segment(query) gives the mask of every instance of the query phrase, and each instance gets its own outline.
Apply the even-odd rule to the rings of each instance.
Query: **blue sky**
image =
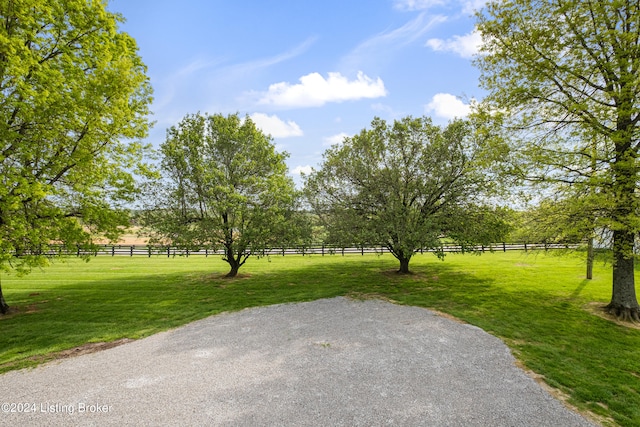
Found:
[[[431,116],[437,124],[445,124],[450,118],[465,116],[469,99],[483,97],[478,85],[479,72],[472,66],[472,56],[477,48],[478,38],[474,33],[473,10],[483,6],[485,0],[325,0],[321,1],[287,0],[110,0],[109,9],[122,14],[127,21],[120,28],[136,38],[154,90],[153,119],[156,123],[147,141],[157,146],[164,141],[166,129],[178,123],[185,115],[197,112],[250,115],[261,129],[272,136],[278,150],[289,152],[289,171],[299,183],[299,173],[319,164],[327,147],[366,128],[375,116],[391,121],[406,116]]]

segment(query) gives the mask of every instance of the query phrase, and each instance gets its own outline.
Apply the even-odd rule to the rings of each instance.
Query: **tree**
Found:
[[[634,275],[634,242],[639,229],[637,186],[639,170],[638,157],[640,146],[640,3],[622,0],[603,1],[563,0],[520,0],[516,1],[492,1],[478,16],[478,28],[483,37],[482,55],[475,60],[481,71],[481,84],[489,92],[485,102],[489,111],[498,112],[511,134],[512,158],[522,163],[518,166],[525,176],[540,181],[590,186],[599,197],[593,198],[609,212],[603,219],[613,235],[613,289],[608,311],[624,319],[640,320],[640,307],[636,299]],[[590,178],[594,165],[598,171],[596,180]]]
[[[143,222],[154,232],[154,241],[164,241],[183,248],[210,248],[224,251],[223,259],[231,266],[227,277],[235,277],[239,269],[252,254],[259,254],[269,247],[282,245],[298,237],[304,220],[296,211],[297,195],[292,179],[287,176],[286,153],[277,153],[270,137],[263,134],[248,116],[241,118],[238,114],[224,115],[186,115],[179,124],[168,129],[166,140],[161,146],[163,180],[155,184],[153,205],[144,209]]]
[[[592,279],[596,238],[602,244],[609,240],[607,224],[611,213],[611,196],[601,189],[606,187],[609,178],[607,170],[598,163],[598,145],[593,138],[590,145],[583,142],[588,136],[582,135],[565,140],[566,132],[555,132],[554,142],[545,142],[544,149],[529,150],[525,148],[511,156],[513,168],[511,173],[537,187],[535,193],[536,206],[524,213],[519,239],[527,241],[542,242],[586,243],[587,254],[586,261],[586,279]],[[566,147],[575,146],[575,141],[589,149],[576,154],[566,151]],[[551,169],[544,166],[549,157],[540,153],[553,152],[557,164]]]
[[[462,250],[472,250],[475,244],[495,242],[505,229],[497,211],[482,204],[482,196],[487,194],[493,185],[489,175],[480,167],[483,151],[481,140],[477,138],[470,123],[459,120],[449,123],[444,129],[432,124],[431,119],[407,117],[390,125],[377,117],[371,122],[371,127],[327,150],[320,168],[305,178],[305,192],[311,205],[325,222],[331,238],[336,242],[346,244],[375,244],[385,246],[400,262],[399,273],[409,273],[409,263],[416,250],[431,249],[443,258],[442,243],[444,237],[464,246]]]
[[[587,256],[586,261],[586,279],[593,279],[593,266],[595,259],[595,250],[594,245],[597,238],[602,242],[608,240],[605,231],[599,224],[602,209],[597,209],[594,201],[589,195],[579,194],[561,194],[540,200],[535,207],[519,213],[519,228],[510,235],[515,241],[555,243],[568,243],[577,244],[579,250],[585,250],[583,245],[586,241]]]
[[[137,53],[136,43],[130,36],[117,30],[121,17],[108,12],[103,2],[79,0],[21,1],[2,0],[0,4],[0,192],[0,270],[16,269],[27,273],[32,266],[44,264],[52,242],[72,247],[91,244],[92,233],[103,233],[116,238],[119,225],[127,224],[125,204],[130,202],[135,192],[133,172],[141,163],[144,147],[135,140],[146,136],[148,125],[147,117],[151,90],[145,67]],[[3,314],[8,308],[3,301],[1,307]]]

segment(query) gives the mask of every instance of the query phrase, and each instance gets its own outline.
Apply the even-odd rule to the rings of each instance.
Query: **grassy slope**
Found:
[[[340,295],[385,297],[400,303],[433,308],[456,316],[503,339],[525,366],[543,376],[548,383],[570,396],[570,403],[616,421],[620,425],[640,425],[640,331],[619,326],[588,313],[583,307],[593,301],[606,303],[610,297],[610,268],[597,265],[594,280],[584,281],[583,260],[576,258],[528,254],[513,252],[475,255],[451,255],[442,263],[431,255],[417,255],[412,262],[413,276],[399,277],[390,272],[398,266],[392,256],[291,256],[252,260],[240,271],[246,276],[232,280],[219,278],[226,272],[225,264],[217,258],[153,258],[97,257],[87,264],[74,258],[23,278],[3,275],[2,285],[8,303],[20,309],[20,313],[0,319],[0,371],[34,365],[30,357],[70,348],[89,342],[109,341],[124,337],[138,338],[219,312],[259,305],[309,300]]]

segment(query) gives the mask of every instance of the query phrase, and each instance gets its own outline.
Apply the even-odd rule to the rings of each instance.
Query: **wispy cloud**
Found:
[[[351,71],[359,69],[366,69],[373,68],[382,61],[390,61],[393,55],[398,49],[408,45],[417,41],[435,26],[447,21],[447,17],[443,15],[429,15],[424,11],[416,17],[399,27],[379,33],[367,39],[354,48],[351,52],[342,59],[340,68]]]
[[[208,60],[201,58],[197,58],[159,80],[155,81],[152,74],[152,81],[155,91],[155,99],[152,107],[154,111],[158,112],[170,105],[185,92],[190,82],[195,76],[204,71],[214,68],[220,64],[221,60]]]
[[[329,72],[327,78],[318,73],[313,73],[300,77],[299,83],[293,84],[286,82],[277,83],[270,85],[268,91],[261,95],[258,104],[281,107],[318,107],[330,102],[341,102],[366,98],[376,98],[386,96],[387,92],[382,79],[378,78],[374,80],[362,72],[358,72],[356,79],[350,80],[338,72]]]
[[[447,2],[444,0],[394,0],[394,8],[401,10],[407,11],[422,10],[433,8],[433,7],[445,5]]]
[[[445,40],[436,38],[430,39],[426,42],[426,46],[436,51],[452,52],[464,58],[471,58],[479,52],[482,42],[482,38],[479,32],[473,31],[465,35],[456,35],[451,38]]]
[[[447,20],[446,16],[440,15],[430,16],[425,13],[421,13],[415,18],[398,28],[378,34],[362,43],[357,49],[366,49],[378,47],[381,45],[400,45],[408,44],[416,40],[431,29],[435,25],[443,22]]]
[[[463,4],[463,13],[472,14],[481,9],[487,4],[488,0],[467,0],[462,2]]]
[[[461,9],[462,13],[471,14],[485,6],[488,0],[409,0],[394,0],[394,8],[403,11],[410,11],[427,10],[442,7],[446,7],[450,9],[455,8]]]
[[[260,128],[265,133],[270,135],[275,138],[282,138],[302,136],[303,132],[299,125],[293,121],[284,121],[276,115],[269,115],[261,113],[255,113],[250,116],[258,128]]]
[[[303,54],[314,44],[317,39],[316,37],[310,37],[291,49],[273,56],[259,59],[226,67],[225,71],[230,74],[233,75],[252,73],[262,69],[270,67],[294,58]]]
[[[154,88],[155,100],[152,107],[159,128],[174,124],[187,113],[221,111],[233,111],[241,108],[238,103],[237,94],[242,92],[247,80],[251,77],[259,75],[263,70],[301,55],[310,49],[317,38],[311,37],[287,50],[268,57],[240,63],[230,63],[229,58],[218,58],[214,59],[199,57],[179,67],[159,78],[155,78],[151,75]]]

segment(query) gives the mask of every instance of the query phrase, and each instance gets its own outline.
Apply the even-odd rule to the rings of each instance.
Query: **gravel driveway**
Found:
[[[179,328],[111,349],[51,363],[30,370],[14,371],[0,376],[2,424],[19,426],[117,425],[344,426],[591,426],[587,420],[567,409],[516,366],[510,351],[501,341],[478,328],[444,318],[422,308],[395,305],[378,300],[356,301],[340,297],[296,304],[284,304],[213,316]]]

